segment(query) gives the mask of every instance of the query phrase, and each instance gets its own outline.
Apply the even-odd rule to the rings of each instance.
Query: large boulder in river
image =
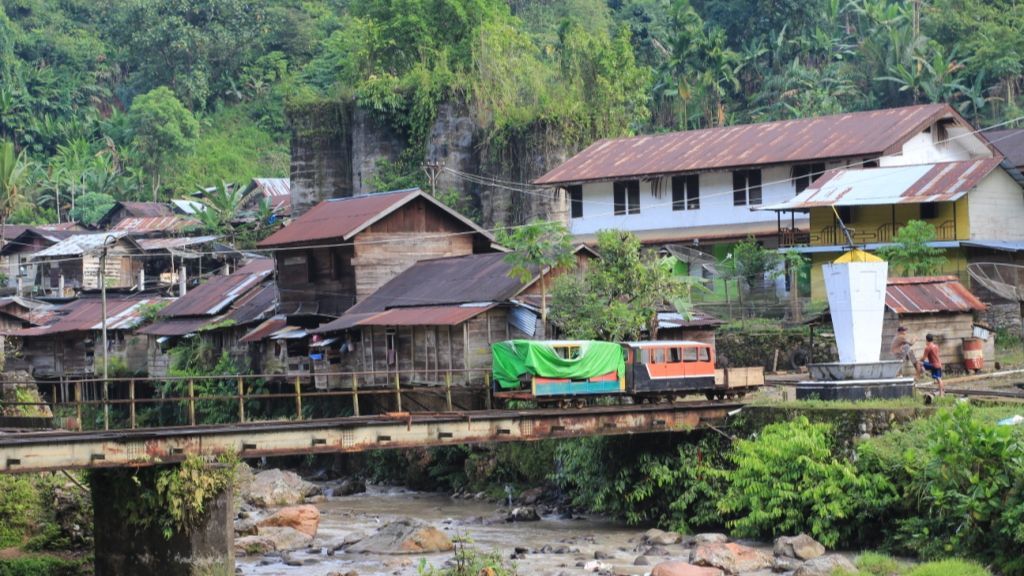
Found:
[[[320,494],[320,488],[316,485],[306,481],[293,472],[276,469],[271,469],[256,474],[249,485],[243,488],[243,499],[251,505],[265,508],[270,507],[302,504],[307,497]]]
[[[681,541],[682,536],[676,532],[667,532],[656,528],[652,528],[645,532],[643,536],[645,542],[652,545],[661,546],[677,544]]]
[[[655,565],[651,572],[651,576],[723,576],[723,571],[716,568],[697,566],[685,562],[677,561],[663,562]]]
[[[711,543],[698,546],[693,553],[692,562],[697,565],[713,567],[718,568],[730,574],[736,574],[755,571],[770,567],[772,563],[772,558],[758,550],[753,548],[734,543]]]
[[[311,537],[315,538],[320,520],[320,512],[314,505],[302,505],[300,506],[292,506],[280,509],[272,515],[258,522],[258,526],[290,527]]]
[[[235,538],[234,547],[236,556],[257,555],[261,555],[275,551],[275,544],[271,539],[265,536],[251,535]]]
[[[778,556],[785,556],[802,560],[808,560],[822,556],[826,551],[825,547],[808,535],[804,534],[800,534],[792,537],[785,536],[777,538],[774,544],[774,554]]]
[[[312,542],[313,538],[306,534],[290,527],[262,526],[258,528],[258,536],[266,538],[273,543],[274,549],[279,551],[290,550],[305,548]]]
[[[443,532],[425,523],[410,518],[406,518],[392,522],[349,548],[348,552],[382,554],[413,554],[443,552],[453,550],[453,543]]]
[[[831,554],[812,559],[806,562],[795,572],[794,576],[830,576],[835,573],[841,571],[852,574],[857,574],[857,567],[849,559],[837,554]]]

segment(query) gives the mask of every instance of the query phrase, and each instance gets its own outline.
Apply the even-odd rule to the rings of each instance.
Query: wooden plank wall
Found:
[[[301,304],[311,307],[316,305],[321,313],[332,315],[340,315],[355,302],[355,275],[352,267],[353,249],[350,245],[330,248],[284,250],[275,253],[275,262],[281,302],[287,310],[290,306]],[[284,266],[285,261],[294,258],[305,258],[308,271],[297,270],[293,267]]]
[[[360,300],[370,295],[380,287],[420,260],[472,254],[473,242],[471,236],[424,237],[420,232],[398,233],[381,233],[365,232],[356,237],[356,256],[353,260],[356,277],[356,298]]]
[[[914,341],[913,350],[918,359],[922,359],[927,334],[932,333],[939,348],[940,358],[944,365],[962,371],[962,338],[973,337],[974,320],[972,313],[952,313],[905,315],[901,318],[890,310],[886,310],[883,327],[881,359],[891,359],[890,345],[899,325],[907,326],[909,339]],[[987,368],[991,369],[994,358],[994,338],[991,338],[982,346]],[[913,372],[908,366],[903,367],[908,371]]]

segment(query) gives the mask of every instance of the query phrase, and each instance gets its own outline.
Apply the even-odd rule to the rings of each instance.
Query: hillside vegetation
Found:
[[[1024,4],[1008,0],[563,0],[262,0],[3,0],[0,4],[0,139],[15,142],[25,167],[18,186],[23,198],[11,221],[38,222],[65,218],[78,194],[90,192],[131,199],[167,198],[220,182],[288,174],[287,108],[331,100],[352,100],[401,132],[412,145],[378,185],[418,183],[425,140],[440,101],[464,101],[487,139],[499,139],[539,120],[554,126],[577,148],[599,137],[716,126],[928,102],[949,102],[970,120],[987,127],[1022,115],[1020,90],[1024,71]]]

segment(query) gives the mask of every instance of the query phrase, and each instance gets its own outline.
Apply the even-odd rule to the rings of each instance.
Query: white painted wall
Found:
[[[971,136],[967,136],[954,140],[947,140],[953,136],[948,136],[946,141],[937,145],[934,141],[931,132],[923,132],[909,139],[902,147],[901,154],[881,157],[879,163],[881,167],[934,163],[967,160],[981,156],[970,152],[967,147],[974,143],[968,140],[978,140]],[[985,149],[984,158],[992,155]]]
[[[1000,167],[990,173],[976,188],[967,195],[971,240],[1024,240],[1024,190]]]

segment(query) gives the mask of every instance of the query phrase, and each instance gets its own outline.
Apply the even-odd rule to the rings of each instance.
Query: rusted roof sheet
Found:
[[[209,235],[208,236],[163,238],[143,239],[138,240],[139,246],[146,252],[178,249],[208,243],[216,240],[218,236]]]
[[[751,235],[757,238],[766,237],[774,237],[779,233],[777,221],[762,221],[730,224],[693,226],[632,231],[632,232],[644,245],[653,245],[698,241],[740,239],[745,239]],[[597,233],[573,235],[574,241],[584,243],[588,245],[597,245]],[[793,222],[797,230],[809,231],[809,218],[798,218]],[[784,228],[789,228],[790,222],[787,214],[782,223]]]
[[[371,316],[357,322],[357,326],[422,326],[429,325],[452,326],[461,324],[494,307],[494,304],[470,304],[457,306],[429,306],[406,308],[395,308]]]
[[[277,285],[270,283],[248,293],[237,301],[225,318],[233,321],[235,325],[245,325],[260,321],[273,314],[278,298]]]
[[[263,322],[239,339],[240,342],[247,343],[259,342],[268,338],[273,334],[287,326],[287,317],[280,315],[268,319]]]
[[[102,233],[80,234],[70,236],[45,249],[35,253],[32,257],[33,260],[37,259],[69,257],[76,257],[97,252],[102,248],[107,238],[111,237],[119,241],[125,238],[125,232],[100,232]],[[129,245],[138,246],[135,242],[130,240]]]
[[[203,284],[193,289],[162,310],[159,315],[165,318],[189,316],[211,316],[222,312],[235,301],[260,284],[273,270],[273,261],[269,259],[258,259],[244,266],[227,276],[221,275],[213,276]]]
[[[843,169],[827,171],[806,190],[788,201],[758,208],[762,210],[796,210],[827,206],[855,206],[912,203],[947,202],[957,200],[973,189],[1001,163],[1002,156],[991,158],[953,162],[864,169]]]
[[[513,298],[527,286],[517,278],[509,276],[512,266],[506,261],[503,253],[481,254],[419,261],[382,286],[372,294],[348,310],[342,317],[322,325],[310,333],[317,333],[340,330],[356,325],[370,318],[369,314],[374,314],[395,308],[414,307],[421,310],[425,307],[457,307],[463,304],[501,302]]]
[[[68,229],[52,229],[44,227],[12,227],[8,226],[5,231],[8,233],[12,232],[14,228],[21,228],[24,230],[15,236],[6,235],[3,247],[0,251],[0,256],[5,256],[28,250],[34,245],[33,237],[37,237],[42,239],[44,244],[53,245],[80,232]]]
[[[601,139],[533,182],[538,185],[551,185],[708,170],[789,163],[836,158],[864,157],[895,152],[908,139],[939,119],[952,118],[962,121],[959,115],[947,104],[929,104],[828,116],[615,139]]]
[[[685,318],[677,312],[658,312],[657,317],[659,324],[659,329],[700,328],[712,328],[724,324],[724,322],[710,314],[695,309],[692,310],[689,319]]]
[[[1024,168],[1024,128],[1015,128],[1017,129],[996,130],[988,131],[983,133],[986,138],[1015,166],[1019,168]]]
[[[142,328],[137,331],[138,334],[154,336],[182,336],[197,332],[205,325],[211,322],[210,317],[188,317],[184,318],[173,318],[162,320]]]
[[[290,196],[290,178],[253,178],[252,183],[250,187],[256,190],[265,197],[269,198],[274,197],[285,197]]]
[[[162,232],[179,232],[200,226],[200,221],[190,218],[186,218],[172,214],[171,216],[130,218],[125,218],[111,229],[117,231],[126,232],[132,234]]]
[[[887,307],[899,315],[982,311],[986,309],[985,304],[963,286],[955,276],[936,276],[929,277],[890,278],[887,283],[886,302]]]
[[[292,244],[331,240],[349,240],[356,234],[416,198],[421,198],[448,213],[461,222],[469,229],[494,242],[494,238],[490,233],[418,188],[399,191],[326,200],[315,206],[285,227],[259,243],[259,247],[274,247]]]
[[[120,201],[112,210],[117,208],[119,204],[124,210],[127,216],[139,218],[148,218],[169,216],[173,216],[173,211],[167,204],[156,202],[148,202]]]
[[[46,326],[34,327],[12,332],[14,336],[30,337],[72,332],[102,330],[102,303],[100,298],[89,297],[76,300],[57,309],[55,320]],[[134,295],[130,296],[107,296],[107,330],[130,330],[142,323],[144,319],[141,314],[142,305],[168,300],[167,299],[145,295]]]

